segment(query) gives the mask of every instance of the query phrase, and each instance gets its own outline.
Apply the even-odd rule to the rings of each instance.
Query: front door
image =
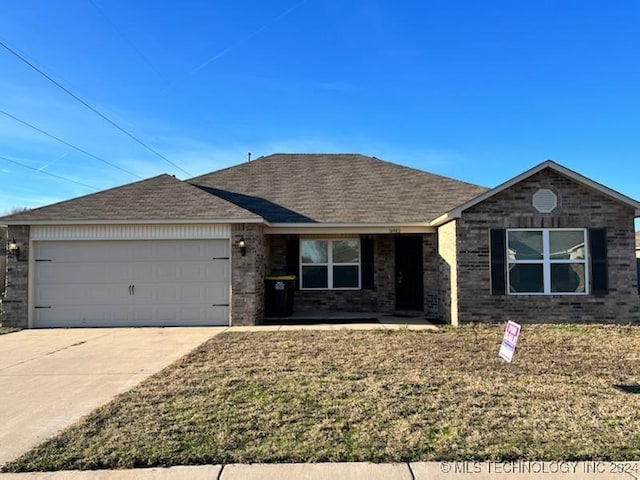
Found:
[[[423,311],[423,271],[422,236],[400,236],[395,238],[395,262],[396,310],[416,310]]]

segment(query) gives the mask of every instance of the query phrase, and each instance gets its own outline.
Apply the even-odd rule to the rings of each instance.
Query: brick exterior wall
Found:
[[[424,312],[425,318],[436,320],[440,319],[439,298],[439,267],[437,234],[425,234],[423,237],[423,268]]]
[[[12,256],[7,256],[7,275],[6,282],[7,288],[5,297],[2,302],[2,326],[9,326],[23,328],[28,328],[28,285],[29,263],[29,246],[30,230],[28,226],[9,226],[9,239],[15,238],[20,247],[20,255],[19,260]]]
[[[247,224],[241,224],[232,226],[232,238],[231,259],[232,263],[231,282],[231,325],[253,325],[262,321],[264,309],[264,281],[268,251],[265,241],[264,229],[261,225]],[[237,243],[241,236],[244,236],[247,247],[246,255],[242,256]]]
[[[457,312],[460,323],[494,321],[503,322],[509,319],[523,323],[534,322],[596,322],[615,323],[640,322],[640,297],[637,286],[637,274],[634,259],[634,210],[550,170],[546,169],[473,207],[463,213],[461,218],[440,228],[440,256],[449,265],[457,265],[457,293],[453,291],[451,297],[458,300]],[[492,296],[490,292],[490,232],[492,228],[504,229],[515,228],[607,228],[607,242],[609,294],[604,295]],[[550,214],[541,214],[532,205],[532,196],[540,188],[548,188],[558,196],[558,207]],[[451,300],[452,311],[448,313],[445,302],[441,303],[443,318],[447,321],[455,320],[455,301]],[[454,252],[451,247],[451,229],[455,229],[457,240]],[[440,292],[447,292],[444,284]],[[450,282],[454,290],[456,282]]]
[[[328,290],[324,291],[296,290],[294,294],[294,313],[310,313],[328,311],[371,312],[378,311],[376,290]],[[267,235],[269,264],[267,268],[268,274],[276,275],[285,273],[286,267],[286,240],[298,239],[298,235]]]
[[[378,235],[369,237],[374,239],[374,280],[376,300],[377,300],[375,311],[385,313],[389,313],[394,311],[396,307],[395,294],[395,240],[393,235]]]

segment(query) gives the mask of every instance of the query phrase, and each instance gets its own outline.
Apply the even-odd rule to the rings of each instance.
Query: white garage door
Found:
[[[228,240],[154,240],[150,241],[46,241],[34,242],[35,265],[34,298],[34,327],[145,326],[228,325],[230,286]]]

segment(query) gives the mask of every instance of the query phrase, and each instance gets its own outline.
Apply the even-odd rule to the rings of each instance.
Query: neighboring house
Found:
[[[6,283],[6,250],[8,241],[7,234],[7,227],[3,226],[0,226],[0,300],[4,294]]]
[[[494,188],[488,189],[361,155],[349,154],[276,154],[184,181],[165,175],[0,219],[21,247],[19,260],[10,256],[7,298],[4,303],[4,323],[27,327],[142,325],[245,325],[263,322],[265,297],[264,277],[269,274],[296,274],[295,314],[333,312],[419,312],[427,318],[452,323],[516,320],[522,322],[640,322],[640,298],[634,258],[634,218],[640,215],[640,203],[549,160]]]
[[[640,232],[639,230],[636,234],[635,242],[636,248],[636,254],[637,274],[637,278],[639,293],[640,291]]]

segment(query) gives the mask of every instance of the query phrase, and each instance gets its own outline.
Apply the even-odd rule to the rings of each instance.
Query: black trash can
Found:
[[[287,317],[292,315],[293,311],[295,284],[295,275],[286,275],[284,276],[269,276],[265,277],[265,317]]]

